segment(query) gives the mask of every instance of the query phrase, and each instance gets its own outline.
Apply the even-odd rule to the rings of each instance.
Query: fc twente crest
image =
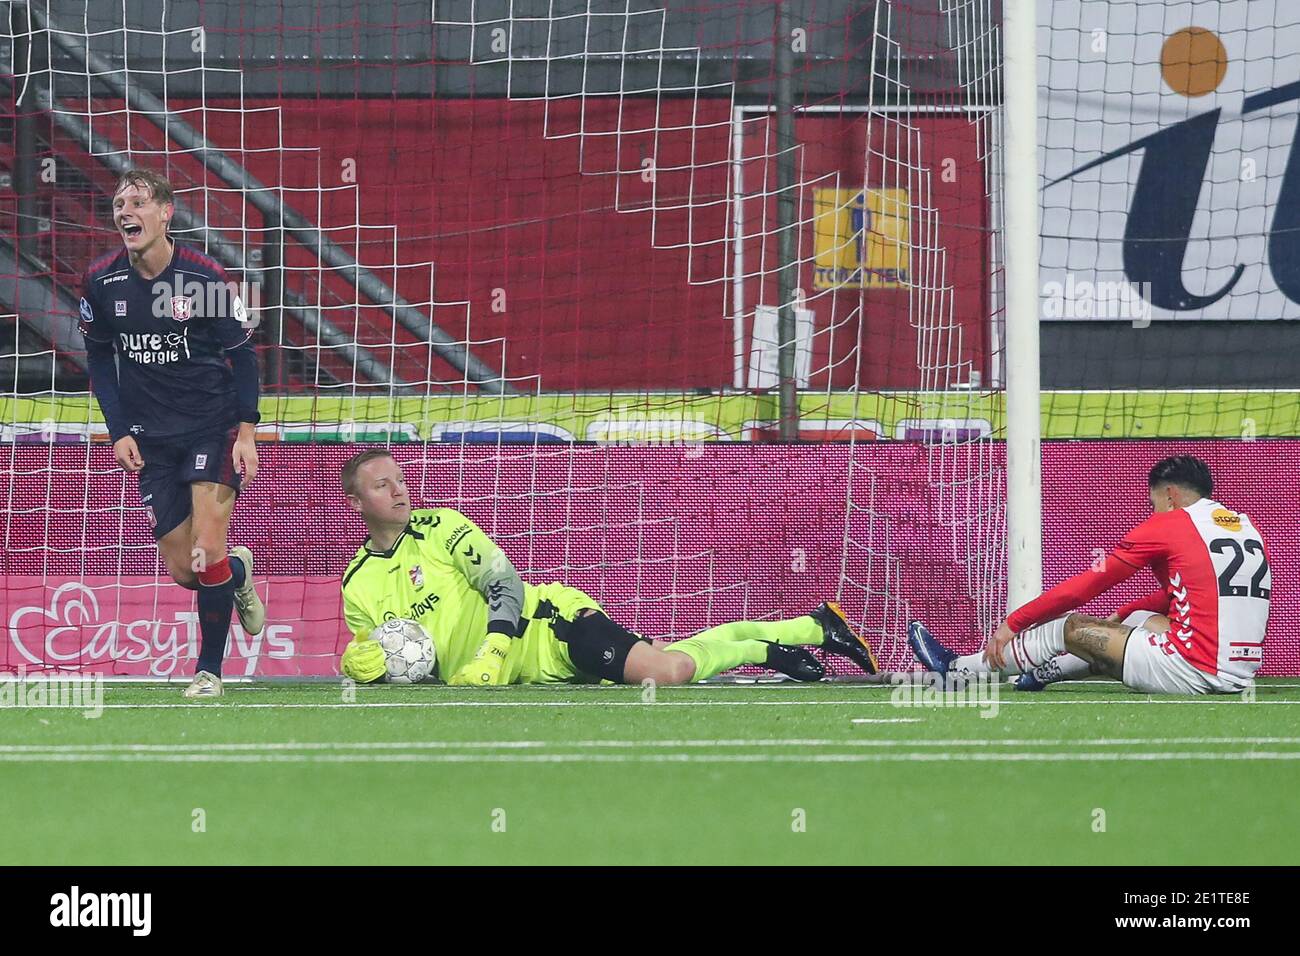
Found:
[[[417,565],[409,569],[410,578],[414,587],[418,589],[423,587],[424,582],[424,578],[421,566]]]

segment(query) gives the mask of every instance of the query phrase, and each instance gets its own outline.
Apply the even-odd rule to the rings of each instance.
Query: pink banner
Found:
[[[981,645],[980,606],[995,605],[1003,585],[1001,444],[978,442],[953,448],[884,441],[845,445],[716,445],[684,447],[418,445],[393,448],[419,506],[456,506],[499,542],[528,582],[562,581],[585,590],[626,626],[646,634],[673,638],[725,621],[800,615],[835,596],[879,644],[886,667],[911,667],[902,639],[908,617],[922,618],[959,650]],[[162,573],[133,479],[116,467],[106,446],[16,446],[0,459],[0,474],[9,484],[0,594],[0,672],[46,664],[154,676],[188,672],[198,643],[192,596]],[[1292,515],[1300,494],[1300,441],[1115,441],[1045,442],[1043,449],[1045,586],[1080,572],[1149,513],[1145,472],[1161,456],[1192,452],[1208,461],[1216,478],[1216,498],[1251,515],[1268,543],[1274,594],[1263,675],[1300,675],[1300,525]],[[269,630],[257,640],[232,627],[227,673],[265,676],[332,675],[346,640],[337,581],[366,532],[337,485],[340,468],[358,445],[261,445],[261,474],[236,505],[229,540],[254,549],[256,581],[268,604]],[[1104,615],[1155,586],[1145,570],[1086,609]]]
[[[7,578],[0,611],[5,623],[2,670],[46,671],[50,669],[102,673],[106,675],[162,678],[191,674],[199,646],[198,616],[193,593],[146,576],[66,578],[19,575]],[[340,648],[340,578],[278,576],[257,588],[266,600],[274,593],[263,633],[248,636],[235,620],[230,628],[224,674],[228,676],[336,676]],[[283,609],[289,617],[276,615],[276,609]]]

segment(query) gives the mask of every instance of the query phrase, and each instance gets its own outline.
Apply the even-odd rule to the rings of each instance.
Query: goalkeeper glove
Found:
[[[341,661],[341,670],[344,675],[359,683],[369,683],[377,681],[387,674],[386,656],[382,647],[378,641],[370,639],[360,640],[355,638],[345,649]]]
[[[487,686],[501,683],[500,678],[502,669],[511,645],[511,638],[499,633],[490,633],[480,646],[473,659],[456,672],[447,683],[453,686]]]

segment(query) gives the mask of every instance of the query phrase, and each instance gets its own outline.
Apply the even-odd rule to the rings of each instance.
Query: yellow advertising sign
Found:
[[[909,284],[910,200],[906,189],[858,190],[826,188],[813,190],[814,212],[814,289],[849,288],[903,288]]]

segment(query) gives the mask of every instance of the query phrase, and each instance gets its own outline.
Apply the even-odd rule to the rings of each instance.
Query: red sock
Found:
[[[224,556],[221,560],[198,572],[197,576],[201,585],[209,587],[220,586],[230,581],[233,576],[229,563],[228,557]]]

